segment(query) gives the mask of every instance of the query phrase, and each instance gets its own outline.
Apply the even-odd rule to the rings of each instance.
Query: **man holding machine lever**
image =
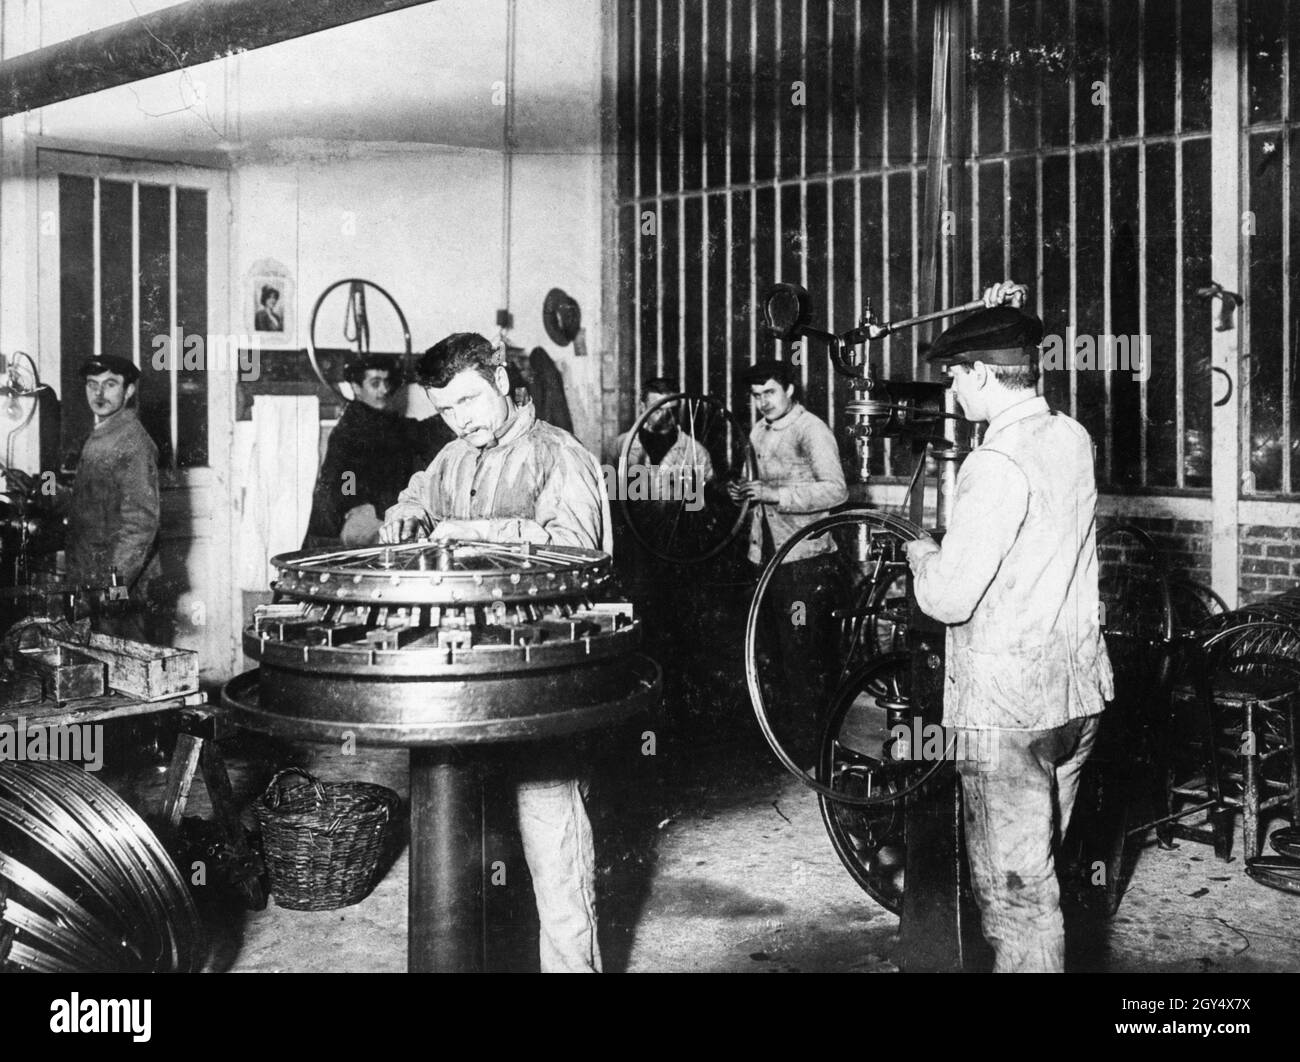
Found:
[[[944,725],[958,730],[993,731],[996,756],[989,761],[960,761],[967,851],[984,934],[995,950],[997,972],[1062,972],[1064,965],[1064,932],[1053,853],[1069,823],[1082,768],[1092,749],[1105,701],[1113,697],[1112,673],[1100,630],[1095,521],[1094,447],[1080,424],[1054,410],[1035,392],[1042,321],[1022,309],[1026,287],[1007,281],[985,290],[984,307],[941,334],[927,359],[946,368],[963,415],[987,426],[981,445],[962,463],[950,523],[941,546],[928,536],[906,545],[917,603],[924,612],[947,625]]]
[[[515,406],[504,361],[488,340],[476,334],[457,333],[431,347],[417,365],[417,378],[457,438],[445,446],[426,471],[416,473],[387,513],[379,534],[380,542],[393,543],[421,538],[565,545],[612,552],[611,514],[598,461],[569,433],[537,419],[533,405]],[[591,828],[579,782],[560,767],[536,768],[516,785],[520,835],[533,882],[541,929],[540,951],[542,972],[600,972],[601,961],[596,934],[594,849]]]

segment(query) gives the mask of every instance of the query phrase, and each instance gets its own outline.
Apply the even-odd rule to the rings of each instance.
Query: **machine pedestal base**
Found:
[[[483,896],[483,796],[482,765],[472,753],[452,748],[415,748],[410,753],[410,798],[411,810],[408,921],[408,972],[483,972],[485,968],[485,930]]]

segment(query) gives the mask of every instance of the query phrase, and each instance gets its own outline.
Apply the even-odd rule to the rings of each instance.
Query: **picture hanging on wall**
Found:
[[[246,301],[248,323],[261,346],[292,346],[294,339],[295,323],[293,319],[294,299],[293,282],[286,267],[274,259],[263,259],[254,264],[249,273]]]

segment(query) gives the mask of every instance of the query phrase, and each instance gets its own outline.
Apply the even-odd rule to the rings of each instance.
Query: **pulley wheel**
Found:
[[[364,355],[386,353],[397,359],[405,371],[409,371],[412,352],[411,334],[405,315],[391,294],[374,282],[358,278],[344,278],[328,286],[317,299],[312,310],[308,334],[307,355],[312,368],[320,381],[348,402],[356,396],[352,386],[344,377],[345,368],[353,360]],[[331,293],[346,285],[349,289],[340,309],[339,344],[321,341],[317,339],[318,318]],[[366,290],[371,289],[390,305],[395,322],[390,315],[372,321]]]

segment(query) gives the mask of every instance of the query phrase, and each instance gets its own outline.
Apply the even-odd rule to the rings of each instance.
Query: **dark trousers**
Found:
[[[836,622],[831,614],[842,603],[844,580],[837,554],[824,554],[779,565],[769,584],[764,607],[768,643],[779,656],[770,666],[772,678],[768,699],[769,715],[777,737],[795,759],[811,765],[815,757],[833,689],[837,639]]]

